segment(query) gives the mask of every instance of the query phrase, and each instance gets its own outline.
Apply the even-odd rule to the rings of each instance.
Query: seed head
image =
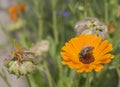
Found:
[[[94,34],[102,37],[102,39],[105,39],[107,31],[108,31],[107,26],[106,26],[97,19],[95,18],[89,18],[89,17],[85,19],[76,23],[75,27],[75,31],[77,36],[81,34]]]

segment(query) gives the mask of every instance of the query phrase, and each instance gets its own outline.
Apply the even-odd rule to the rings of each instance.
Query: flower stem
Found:
[[[35,4],[35,12],[38,19],[38,34],[37,37],[38,35],[38,40],[41,40],[43,36],[43,11],[44,1],[40,0],[37,0],[32,2]]]
[[[120,87],[120,69],[119,68],[115,69],[117,70],[118,78],[118,87]]]
[[[53,20],[52,18],[53,22],[53,32],[56,45],[57,43],[58,45],[58,35],[57,26],[57,22],[56,9],[55,10],[56,6],[56,0],[52,0],[52,16]]]
[[[40,8],[39,19],[38,23],[39,21],[39,32],[38,36],[40,40],[43,38],[43,9],[44,1],[40,0]],[[39,7],[39,6],[38,5],[38,7]]]
[[[9,84],[8,80],[4,80],[8,86],[9,87],[11,87],[10,82]]]
[[[13,40],[13,39],[6,29],[0,21],[0,26],[3,32],[6,36],[11,43]]]
[[[8,87],[12,87],[11,86],[6,77],[7,76],[4,77],[0,72],[0,77],[5,81],[8,86]]]
[[[39,35],[38,33],[39,40],[42,40],[43,34],[43,22],[40,18],[39,23]]]
[[[44,66],[47,77],[49,85],[49,87],[53,87],[51,74],[50,74],[46,61],[44,59]]]
[[[87,5],[87,0],[84,0],[84,17],[87,17],[87,8],[88,10]]]
[[[91,87],[90,84],[90,82],[89,73],[86,73],[86,86],[84,87]]]
[[[105,13],[104,11],[105,15],[105,22],[107,25],[108,21],[108,5],[107,0],[104,0],[104,4],[106,5],[104,7],[105,11],[104,9]]]
[[[30,81],[29,77],[28,76],[27,74],[26,77],[29,87],[32,87]]]
[[[79,83],[78,85],[79,81],[79,77],[77,73],[75,72],[77,71],[73,71],[73,73],[72,71],[70,76],[71,78],[70,83],[67,83],[70,85],[67,87],[79,87]],[[73,81],[74,81],[74,82],[73,83]]]

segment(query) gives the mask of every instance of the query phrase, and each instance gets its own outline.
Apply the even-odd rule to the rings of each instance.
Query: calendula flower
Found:
[[[18,13],[18,7],[17,6],[13,6],[8,9],[8,13],[11,14]]]
[[[83,72],[83,71],[87,72],[91,72],[93,70],[97,71],[97,72],[101,70],[103,68],[103,64],[106,64],[110,62],[113,57],[114,59],[114,55],[110,54],[109,52],[113,51],[112,50],[112,44],[108,43],[108,40],[106,40],[102,41],[102,38],[100,36],[92,35],[84,35],[82,34],[77,37],[73,38],[62,47],[62,51],[61,54],[63,58],[62,64],[66,64],[67,65],[71,68],[76,68],[77,70],[77,72]]]
[[[17,21],[19,19],[19,15],[23,12],[24,12],[24,11],[26,7],[27,6],[23,3],[22,3],[18,5],[15,5],[9,8],[8,11],[8,12],[10,16],[11,21]]]
[[[96,18],[92,18],[88,17],[89,18],[85,18],[85,19],[80,21],[76,23],[75,28],[76,35],[79,36],[81,34],[94,34],[102,37],[102,39],[105,39],[107,31],[108,31],[107,26],[106,26],[97,19]]]
[[[34,57],[30,54],[25,52],[23,48],[20,46],[21,47],[17,47],[14,51],[13,50],[9,59],[5,60],[5,62],[6,60],[5,65],[8,69],[9,73],[14,74],[18,77],[22,76],[20,75],[25,75],[33,71],[34,69],[35,71],[35,67],[36,67],[33,61]]]
[[[10,20],[13,21],[17,21],[18,19],[18,15],[17,8],[18,7],[14,6],[10,8],[9,7],[8,13],[9,11]]]

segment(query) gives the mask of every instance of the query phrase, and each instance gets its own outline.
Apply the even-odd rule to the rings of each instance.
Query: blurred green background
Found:
[[[6,7],[1,5],[0,7],[0,11],[5,13],[6,14],[8,19],[5,18],[7,17],[1,17],[3,18],[0,22],[0,28],[2,33],[1,36],[2,37],[0,46],[1,54],[7,56],[6,51],[2,53],[3,49],[6,49],[9,45],[12,49],[13,45],[12,46],[13,42],[14,39],[19,42],[27,49],[31,48],[33,44],[35,44],[43,40],[48,40],[50,44],[49,52],[45,52],[42,56],[40,56],[36,58],[40,60],[37,66],[37,70],[32,73],[31,73],[26,77],[22,76],[22,78],[27,78],[28,84],[26,84],[26,87],[85,87],[86,81],[86,74],[82,73],[76,73],[75,69],[70,70],[67,66],[62,65],[61,62],[62,59],[60,55],[61,48],[65,43],[67,41],[71,38],[76,36],[74,29],[75,26],[78,21],[82,20],[87,17],[91,17],[96,18],[106,25],[108,28],[108,33],[107,38],[113,45],[113,52],[112,52],[115,56],[115,57],[110,64],[106,65],[105,66],[103,70],[99,72],[98,73],[94,72],[89,73],[90,77],[91,87],[120,87],[120,55],[120,0],[18,0],[16,1],[14,0],[15,3],[11,4],[7,6]],[[26,7],[24,12],[20,14],[19,18],[23,21],[14,22],[10,20],[10,16],[8,10],[11,6],[16,5],[20,4],[18,3],[23,3],[27,6]],[[3,79],[6,84],[11,84],[10,80],[6,79],[14,75],[10,75],[7,77],[9,75],[4,75],[8,72],[3,68],[5,67],[1,67],[0,74],[1,79]],[[1,85],[0,85],[0,87],[5,87]],[[11,51],[6,50],[10,53]],[[8,4],[11,2],[7,2]],[[3,21],[8,20],[5,22]],[[3,38],[2,36],[3,33]]]

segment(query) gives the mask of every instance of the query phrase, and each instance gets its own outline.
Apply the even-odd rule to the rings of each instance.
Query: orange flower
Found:
[[[25,9],[26,7],[27,6],[23,3],[20,4],[16,6],[13,6],[8,9],[8,12],[10,16],[11,21],[17,21],[19,17],[19,15],[22,11],[23,13]]]
[[[14,14],[10,15],[11,22],[12,21],[17,21],[18,19],[18,15],[17,14]]]
[[[13,6],[8,9],[9,14],[16,14],[18,11],[18,7],[17,6]]]
[[[24,11],[26,7],[27,6],[23,3],[22,2],[19,6],[21,12],[25,12]]]
[[[66,64],[67,65],[71,68],[76,68],[77,70],[77,72],[83,72],[83,71],[87,72],[91,72],[92,70],[99,71],[103,68],[103,64],[109,63],[110,62],[113,57],[114,59],[114,55],[110,54],[109,52],[113,51],[112,50],[112,44],[108,43],[108,40],[104,40],[103,42],[100,36],[92,35],[85,35],[81,34],[80,36],[73,38],[62,47],[62,51],[61,54],[63,58],[62,64]]]
[[[108,28],[110,32],[114,32],[114,23],[111,21],[108,26]]]

